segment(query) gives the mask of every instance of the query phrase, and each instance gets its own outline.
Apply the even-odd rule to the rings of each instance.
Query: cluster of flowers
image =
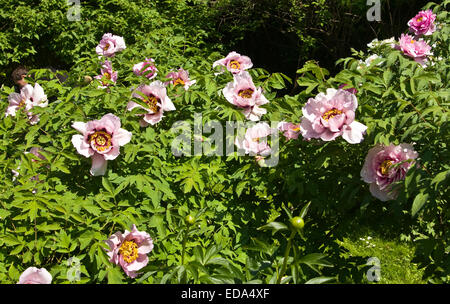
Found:
[[[31,124],[33,125],[39,122],[39,116],[29,111],[34,107],[47,107],[48,103],[47,97],[44,92],[43,88],[37,83],[35,83],[34,87],[29,84],[25,85],[19,93],[12,92],[8,97],[9,104],[6,110],[5,116],[11,116],[15,117],[18,111],[24,109]]]
[[[81,122],[74,122],[72,126],[83,135],[73,135],[72,142],[80,154],[86,157],[92,157],[92,165],[90,173],[95,176],[105,174],[107,167],[107,161],[115,159],[120,154],[119,147],[128,143],[131,139],[132,134],[124,129],[120,128],[120,119],[109,112],[99,120],[91,121],[87,123]],[[158,123],[163,117],[164,111],[171,111],[175,110],[175,106],[167,94],[166,86],[170,84],[174,86],[181,85],[186,90],[197,81],[189,79],[189,73],[181,68],[178,71],[169,73],[166,77],[169,81],[163,82],[156,80],[149,84],[142,84],[133,92],[132,97],[140,100],[141,102],[130,101],[127,105],[127,110],[131,111],[135,108],[140,108],[147,112],[146,114],[135,114],[141,116],[140,125],[144,127]],[[116,53],[126,48],[124,38],[108,33],[104,34],[96,49],[98,55],[109,57],[114,57]],[[138,76],[142,76],[150,80],[156,77],[158,70],[155,65],[155,60],[152,58],[145,58],[145,60],[134,65],[133,70],[134,74]],[[117,79],[117,72],[113,71],[111,62],[106,59],[101,70],[101,75],[94,77],[100,80],[102,84],[99,88],[106,88],[111,82],[115,83]]]
[[[407,56],[411,58],[425,67],[428,60],[427,56],[434,55],[431,51],[432,47],[421,37],[430,35],[436,31],[436,27],[435,23],[436,15],[430,10],[425,11],[421,11],[413,18],[408,22],[410,32],[414,34],[414,36],[407,34],[401,34],[399,41],[399,45],[394,47],[399,49]]]
[[[432,48],[421,36],[431,36],[436,30],[436,23],[435,25],[436,16],[430,9],[425,11],[420,11],[415,17],[408,21],[409,31],[412,35],[408,34],[402,34],[397,44],[394,37],[380,41],[375,39],[367,45],[371,49],[384,45],[389,45],[393,48],[400,50],[407,56],[411,58],[415,61],[421,64],[424,68],[427,67],[428,57],[434,55],[431,51]],[[375,60],[380,59],[378,65],[383,64],[382,57],[376,54],[371,54],[364,62],[360,61],[358,68],[359,70],[365,66],[370,66]]]
[[[345,84],[336,89],[330,88],[324,93],[320,93],[314,98],[310,98],[302,109],[303,116],[300,123],[280,122],[277,127],[288,140],[298,138],[300,133],[305,140],[318,139],[329,142],[341,136],[350,144],[361,143],[368,127],[354,120],[358,104],[355,88],[344,89]],[[371,194],[382,201],[395,199],[398,194],[397,182],[403,180],[419,155],[410,144],[402,144],[396,146],[392,144],[388,146],[378,145],[369,150],[360,174],[365,183],[369,183]],[[132,133],[121,128],[121,119],[109,112],[100,119],[87,122],[74,122],[71,126],[82,134],[72,136],[72,142],[78,153],[86,157],[92,157],[92,166],[90,171],[91,175],[104,175],[107,167],[107,161],[115,159],[120,153],[120,147],[131,141]],[[246,119],[257,122],[268,111],[260,106],[270,102],[264,97],[261,87],[256,87],[250,75],[246,70],[253,66],[251,59],[232,51],[224,58],[213,63],[213,68],[220,65],[222,73],[226,69],[233,74],[233,79],[222,91],[227,101],[241,109]],[[181,85],[187,90],[196,80],[190,80],[187,71],[180,69],[167,75],[168,82],[155,81],[147,85],[141,84],[131,96],[141,99],[142,103],[131,101],[126,105],[129,111],[137,107],[147,110],[147,114],[136,114],[144,117],[140,121],[141,126],[154,125],[162,119],[164,111],[175,111],[175,106],[167,95],[166,85]],[[111,262],[121,266],[128,276],[134,278],[139,270],[148,264],[148,255],[153,249],[153,241],[148,233],[139,231],[133,223],[131,231],[117,232],[105,241],[109,246],[107,253]],[[265,122],[260,122],[246,130],[244,139],[236,139],[235,144],[248,153],[255,153],[258,159],[271,154],[271,148],[265,140],[274,130]],[[9,97],[9,105],[5,115],[15,116],[17,110],[23,107],[28,111],[34,106],[47,107],[47,98],[42,88],[36,83],[34,88],[30,85],[25,86],[20,94],[12,93]],[[420,62],[424,62],[431,48],[422,40],[417,41],[408,35],[401,35],[400,46],[404,53]],[[407,23],[416,36],[429,35],[435,31],[434,23],[436,16],[429,10],[421,12]],[[107,57],[114,57],[116,53],[126,48],[123,38],[108,33],[104,35],[96,49],[97,54]],[[19,280],[19,284],[51,283],[52,277],[46,269],[31,267],[23,272]],[[152,79],[156,77],[158,71],[152,58],[148,58],[132,67],[136,75]],[[96,76],[102,83],[102,88],[106,87],[117,80],[117,72],[113,72],[111,62],[107,60],[102,64],[101,75]],[[37,123],[38,117],[27,112],[31,123]],[[38,156],[38,150],[32,153]]]
[[[124,234],[119,231],[113,234],[109,239],[105,241],[109,248],[106,253],[107,253],[110,262],[121,266],[126,275],[132,278],[135,278],[140,270],[148,264],[148,254],[154,249],[153,241],[150,235],[146,232],[138,231],[134,223],[131,227],[131,231],[125,230]],[[44,268],[28,267],[21,275],[17,284],[50,284],[52,281],[52,275]]]

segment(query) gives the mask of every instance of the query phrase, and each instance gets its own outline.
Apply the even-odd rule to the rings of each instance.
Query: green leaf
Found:
[[[308,211],[311,204],[311,202],[310,202],[306,204],[302,209],[299,215],[300,217],[304,219],[307,214]]]
[[[277,232],[283,230],[288,230],[287,224],[286,226],[285,224],[278,222],[272,222],[258,228],[258,230],[271,230],[275,232]]]
[[[113,186],[110,181],[106,177],[102,177],[102,184],[105,189],[113,196],[115,196],[115,190]]]
[[[335,281],[337,279],[334,277],[318,277],[311,279],[304,283],[307,284],[321,284],[326,283],[331,281]]]
[[[415,217],[427,201],[429,195],[424,193],[419,193],[415,198],[413,202],[411,212],[413,217]]]
[[[118,267],[111,267],[107,269],[107,274],[108,284],[122,284],[124,279],[123,275],[121,271]]]

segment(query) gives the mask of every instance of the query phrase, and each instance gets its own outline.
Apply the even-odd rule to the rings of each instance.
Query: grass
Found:
[[[349,256],[372,257],[377,257],[380,263],[380,280],[373,283],[384,284],[424,284],[427,282],[422,279],[423,271],[418,269],[417,265],[411,262],[414,255],[414,248],[413,244],[396,240],[387,240],[377,235],[374,231],[369,228],[363,229],[360,226],[359,232],[349,237],[344,237],[342,245],[349,250]]]

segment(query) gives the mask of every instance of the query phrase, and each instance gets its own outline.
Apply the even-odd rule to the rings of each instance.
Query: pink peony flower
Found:
[[[99,120],[90,121],[86,123],[82,122],[75,122],[71,125],[83,135],[72,135],[72,142],[78,153],[86,157],[92,157],[92,165],[90,172],[93,176],[104,175],[107,168],[107,161],[115,159],[120,153],[120,147],[128,143],[131,139],[132,133],[121,128],[120,118],[110,113],[105,115]]]
[[[250,75],[248,72],[245,71],[240,74],[234,76],[234,81],[227,84],[227,85],[222,91],[227,101],[243,109],[242,111],[246,118],[252,121],[259,121],[262,115],[266,114],[267,110],[258,106],[260,106],[269,102],[262,94],[262,90],[260,87],[256,88]]]
[[[370,191],[374,197],[384,201],[396,199],[398,195],[397,189],[393,188],[392,183],[405,179],[406,174],[413,164],[412,161],[418,157],[418,153],[414,150],[412,146],[408,144],[401,144],[397,146],[393,145],[385,146],[380,144],[370,149],[366,157],[365,162],[361,171],[361,177],[365,182],[370,184]]]
[[[98,87],[99,88],[105,88],[112,84],[111,83],[111,82],[116,83],[117,79],[117,71],[113,71],[111,62],[107,60],[106,59],[102,65],[101,72],[101,74],[93,78],[100,80],[103,85]]]
[[[52,275],[44,268],[39,269],[35,267],[29,267],[20,275],[19,282],[16,284],[51,284],[52,280]]]
[[[243,56],[233,51],[228,54],[227,57],[216,61],[213,64],[213,69],[217,66],[222,66],[222,72],[223,72],[225,66],[227,70],[234,74],[237,74],[252,67],[254,65],[253,64],[250,58],[246,56]]]
[[[355,111],[358,105],[356,96],[353,94],[341,89],[337,90],[329,88],[326,93],[320,93],[314,98],[310,98],[304,107],[302,108],[303,116],[301,123],[301,131],[304,138],[308,140],[312,138],[319,138],[325,141],[330,141],[342,135],[345,140],[352,144],[360,143],[363,139],[363,135],[368,127],[358,122],[354,121],[355,115]]]
[[[271,135],[274,131],[268,124],[264,122],[260,122],[252,127],[248,128],[243,139],[237,138],[235,140],[235,145],[240,149],[245,150],[245,153],[248,154],[253,153],[262,156],[266,156],[271,154],[271,148],[268,144],[266,138],[267,136]]]
[[[399,47],[407,57],[408,56],[412,58],[423,66],[426,66],[427,58],[428,55],[433,55],[431,51],[431,47],[423,40],[414,40],[413,36],[402,34],[399,43]]]
[[[176,72],[172,72],[167,75],[166,78],[170,78],[171,80],[167,82],[165,82],[165,85],[171,84],[175,87],[176,85],[180,85],[184,86],[184,89],[187,90],[192,85],[196,83],[196,80],[190,80],[188,71],[185,70],[181,68]]]
[[[143,76],[149,79],[154,79],[157,75],[157,71],[158,71],[155,65],[154,64],[155,60],[151,58],[147,58],[142,62],[136,63],[133,67],[133,71],[135,75],[139,76]]]
[[[107,57],[114,57],[116,53],[125,49],[126,47],[123,37],[117,36],[110,33],[105,33],[96,48],[96,53],[99,55]]]
[[[147,97],[144,97],[136,93],[133,93],[133,97],[141,99],[147,106],[147,108],[135,102],[131,101],[127,104],[127,109],[130,111],[137,107],[139,107],[147,111],[148,113],[143,115],[143,118],[140,122],[141,126],[145,127],[149,125],[149,124],[154,125],[162,119],[164,111],[171,111],[176,109],[174,105],[170,99],[167,95],[166,88],[161,81],[155,81],[148,85],[140,85],[136,90]],[[141,113],[136,115],[142,115]]]
[[[300,133],[300,124],[296,124],[285,122],[280,122],[277,127],[279,131],[283,132],[283,134],[288,140],[293,139],[297,139]]]
[[[415,17],[408,21],[408,25],[411,32],[413,32],[416,36],[423,35],[431,35],[432,33],[436,31],[436,26],[434,22],[436,18],[436,17],[435,13],[434,15],[431,9],[429,9],[425,11],[420,11]]]
[[[153,241],[148,233],[138,231],[135,225],[133,224],[130,231],[125,230],[123,234],[121,232],[117,232],[110,237],[106,242],[110,248],[107,252],[110,259],[109,261],[113,263],[121,266],[124,271],[129,277],[134,278],[137,276],[137,271],[148,265],[148,258],[147,254],[153,250]]]
[[[26,85],[21,89],[20,94],[16,93],[11,93],[8,97],[9,104],[6,110],[5,116],[16,116],[16,112],[20,110],[20,109],[24,109],[26,112],[31,124],[36,124],[39,120],[38,115],[33,115],[30,111],[34,106],[44,107],[48,107],[48,101],[43,89],[38,83],[35,83],[34,88],[29,84]]]

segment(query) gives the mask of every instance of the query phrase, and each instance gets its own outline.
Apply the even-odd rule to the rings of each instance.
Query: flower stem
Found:
[[[288,240],[287,246],[285,251],[283,263],[280,273],[277,280],[276,284],[280,284],[281,280],[285,273],[287,266],[287,262],[292,244],[292,242],[295,236],[297,231],[295,230],[293,230]]]
[[[188,237],[188,235],[191,225],[188,224],[183,238],[182,249],[182,251],[181,264],[184,265],[184,258],[185,254],[186,244]]]

